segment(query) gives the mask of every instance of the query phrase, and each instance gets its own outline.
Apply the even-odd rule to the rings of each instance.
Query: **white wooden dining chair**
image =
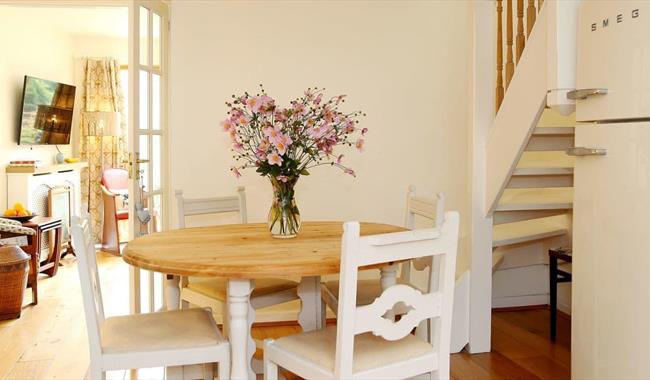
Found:
[[[320,330],[265,341],[264,350],[265,379],[274,380],[278,378],[278,366],[304,378],[333,379],[401,379],[427,374],[433,379],[449,378],[449,356],[456,256],[458,244],[459,216],[458,212],[446,212],[442,227],[360,237],[359,222],[345,222],[342,243],[340,295],[337,325]],[[373,303],[366,305],[357,305],[357,279],[359,267],[379,265],[419,258],[430,259],[436,257],[440,265],[434,266],[430,274],[430,284],[427,291],[423,292],[406,284],[398,284],[386,289]],[[397,320],[386,317],[385,313],[399,303],[405,304],[409,310]],[[410,333],[423,320],[429,324],[427,340]]]
[[[81,216],[73,216],[71,229],[73,242],[77,258],[90,350],[90,364],[85,379],[106,379],[106,371],[166,366],[181,370],[168,372],[176,375],[184,373],[181,366],[194,366],[203,364],[203,379],[214,380],[213,363],[218,363],[218,371],[219,379],[228,379],[230,370],[230,349],[228,341],[224,339],[219,330],[210,310],[201,308],[120,316],[105,318],[90,219],[87,213]]]
[[[413,285],[411,278],[412,270],[421,271],[430,270],[432,262],[427,259],[416,259],[401,264],[401,272],[397,278],[398,264],[381,269],[381,279],[364,279],[358,280],[357,291],[357,305],[366,305],[371,303],[387,288],[397,283]],[[426,220],[436,227],[440,227],[444,214],[444,194],[439,192],[434,200],[416,196],[415,186],[410,186],[407,195],[406,208],[405,227],[410,230],[415,229],[416,216]],[[330,309],[336,313],[338,306],[339,279],[324,282],[321,288],[323,301]],[[421,330],[422,335],[427,333]]]
[[[183,277],[180,282],[180,297],[183,308],[189,307],[190,304],[203,307],[211,307],[215,313],[219,322],[219,317],[227,330],[226,306],[227,296],[227,279],[218,277],[217,278]],[[178,208],[178,228],[186,228],[186,217],[190,216],[238,212],[241,223],[247,223],[246,197],[244,187],[237,187],[237,195],[221,197],[194,199],[188,199],[183,196],[182,190],[176,190],[176,196]],[[284,279],[270,278],[257,280],[251,296],[251,303],[253,308],[257,309],[283,303],[297,299],[297,282]]]

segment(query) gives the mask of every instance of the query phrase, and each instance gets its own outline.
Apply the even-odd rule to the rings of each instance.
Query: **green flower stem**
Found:
[[[300,214],[295,202],[294,195],[294,187],[299,177],[289,178],[285,183],[274,177],[268,176],[273,187],[274,195],[273,203],[269,212],[268,221],[268,227],[274,237],[284,238],[293,237],[297,235],[301,225]]]

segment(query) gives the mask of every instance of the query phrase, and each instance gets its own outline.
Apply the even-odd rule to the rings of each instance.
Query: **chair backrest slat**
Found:
[[[406,216],[405,227],[411,230],[415,229],[415,217],[418,216],[433,221],[433,227],[440,227],[444,219],[445,205],[444,193],[437,193],[434,200],[416,196],[416,190],[415,186],[411,185],[407,193]],[[410,281],[411,273],[411,268],[421,272],[431,267],[433,263],[431,258],[424,259],[416,259],[402,264],[401,273],[402,280]]]
[[[441,227],[387,234],[361,237],[358,222],[345,222],[342,243],[341,270],[339,293],[335,371],[336,378],[348,378],[352,376],[352,368],[355,335],[370,332],[387,340],[397,340],[405,337],[422,321],[426,320],[430,324],[429,333],[429,341],[440,356],[449,355],[451,320],[453,306],[454,276],[458,243],[459,217],[458,212],[446,212]],[[430,271],[429,285],[427,291],[423,292],[408,285],[395,285],[388,288],[371,304],[363,306],[356,306],[357,281],[359,268],[369,265],[390,265],[395,262],[420,258],[435,261]],[[408,311],[397,321],[386,317],[396,304],[403,304]]]
[[[182,190],[176,190],[176,195],[178,211],[178,223],[180,229],[186,226],[185,220],[186,216],[215,214],[231,212],[238,212],[240,216],[240,223],[247,223],[246,197],[244,187],[237,187],[237,195],[231,196],[206,198],[192,199],[184,198]]]
[[[87,328],[90,343],[91,357],[98,357],[101,353],[101,340],[100,329],[105,317],[104,314],[103,302],[96,258],[96,253],[93,239],[92,228],[90,217],[86,211],[82,211],[81,216],[72,216],[71,221],[71,227],[72,239],[77,259]]]
[[[415,229],[415,216],[419,216],[429,220],[434,221],[434,226],[439,227],[444,218],[445,203],[444,194],[442,193],[437,193],[435,199],[430,199],[417,196],[415,186],[410,185],[407,195],[406,216],[405,227],[409,229]]]
[[[423,320],[440,316],[442,308],[441,295],[437,292],[424,294],[410,286],[401,284],[390,287],[385,291],[371,304],[358,307],[355,314],[354,335],[367,332],[371,332],[388,340],[398,340],[409,334]],[[409,310],[397,323],[389,319],[380,317],[400,302],[403,302]]]

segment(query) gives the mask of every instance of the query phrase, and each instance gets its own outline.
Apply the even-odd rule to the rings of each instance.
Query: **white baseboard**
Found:
[[[499,297],[493,298],[492,303],[492,307],[495,308],[520,307],[524,306],[541,305],[545,305],[549,303],[549,294],[539,294],[537,295],[523,295],[519,296]]]

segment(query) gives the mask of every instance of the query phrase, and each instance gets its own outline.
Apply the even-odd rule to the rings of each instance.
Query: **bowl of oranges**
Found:
[[[37,215],[26,209],[25,205],[20,202],[18,202],[13,205],[13,207],[5,210],[2,216],[4,218],[16,220],[22,223],[27,222]]]

